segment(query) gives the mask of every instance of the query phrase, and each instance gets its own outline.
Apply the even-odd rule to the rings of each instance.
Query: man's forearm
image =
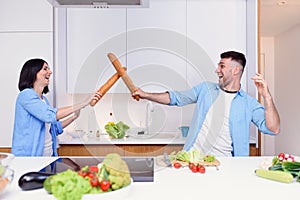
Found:
[[[164,92],[166,93],[146,93],[146,95],[144,97],[145,99],[156,102],[161,104],[165,104],[166,105],[170,103],[170,96],[168,92]]]
[[[277,134],[280,132],[280,118],[277,110],[273,101],[272,97],[269,97],[264,99],[265,113],[266,121],[266,125],[268,129]]]

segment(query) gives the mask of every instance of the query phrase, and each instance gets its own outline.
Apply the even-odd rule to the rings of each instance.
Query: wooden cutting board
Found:
[[[205,166],[219,166],[220,164],[219,160],[215,159],[215,161],[211,162],[203,162],[205,161],[197,163],[198,164]],[[164,161],[164,156],[162,155],[158,156],[156,158],[156,164],[160,166],[167,167],[167,165]],[[175,162],[177,162],[182,163],[180,164],[184,167],[189,165],[189,163],[188,162],[178,161],[172,161],[172,165]]]
[[[208,162],[202,161],[194,164],[204,165],[202,166],[219,166],[220,164],[219,160],[216,159],[212,162]],[[175,160],[177,161],[172,161],[172,163],[177,162],[181,163],[182,166],[188,166],[189,164],[190,163],[186,162]]]

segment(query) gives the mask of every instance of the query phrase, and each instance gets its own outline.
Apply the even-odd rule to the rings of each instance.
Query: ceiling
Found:
[[[261,36],[266,37],[273,37],[298,25],[300,25],[300,0],[260,0],[260,28]],[[278,5],[278,4],[282,4],[283,5]]]

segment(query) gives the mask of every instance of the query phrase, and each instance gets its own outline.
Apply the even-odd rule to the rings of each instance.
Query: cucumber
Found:
[[[293,182],[293,175],[287,172],[281,171],[274,171],[263,169],[256,169],[255,172],[256,175],[260,177],[268,179],[285,183],[289,183]]]

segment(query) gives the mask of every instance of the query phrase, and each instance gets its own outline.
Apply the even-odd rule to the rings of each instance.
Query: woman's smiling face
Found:
[[[36,82],[37,84],[42,86],[44,87],[48,86],[50,81],[50,77],[52,73],[52,72],[48,66],[47,62],[46,64],[45,62],[42,68],[36,75]]]

